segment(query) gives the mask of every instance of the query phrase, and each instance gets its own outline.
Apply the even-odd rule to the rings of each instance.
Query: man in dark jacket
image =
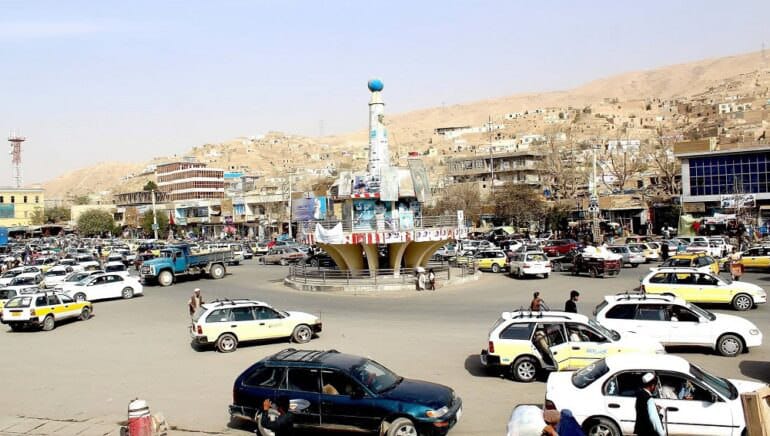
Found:
[[[635,404],[636,418],[634,429],[634,434],[641,436],[666,436],[657,407],[652,398],[657,386],[657,380],[653,373],[647,373],[642,376],[642,388],[637,392]]]
[[[570,299],[565,302],[565,307],[564,311],[572,313],[578,313],[577,306],[576,304],[579,298],[580,293],[576,290],[572,290],[570,293]]]
[[[263,411],[260,422],[261,426],[266,429],[273,431],[276,436],[292,436],[294,433],[294,417],[290,410],[290,404],[288,398],[283,397],[278,399],[277,404],[277,409],[279,416],[273,420],[270,419],[268,411],[272,405],[269,399],[264,400],[263,405]],[[255,432],[259,435],[259,429]]]

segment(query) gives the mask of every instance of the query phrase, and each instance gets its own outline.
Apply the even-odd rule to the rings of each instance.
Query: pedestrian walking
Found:
[[[667,260],[669,257],[669,242],[668,240],[664,240],[661,244],[661,257],[663,261]]]
[[[430,290],[435,291],[436,289],[435,285],[436,283],[436,276],[434,271],[431,267],[428,272],[428,278],[427,276],[428,282],[428,286]]]
[[[541,311],[542,309],[543,304],[543,300],[540,296],[540,292],[536,290],[533,294],[533,298],[530,304],[530,310],[533,311]]]
[[[197,309],[201,307],[204,302],[201,292],[200,288],[196,288],[193,293],[188,303],[188,305],[190,316],[193,316]]]
[[[578,313],[577,307],[577,303],[579,299],[580,293],[576,290],[572,290],[570,293],[570,298],[565,303],[565,307],[564,311],[572,313]]]
[[[417,283],[418,292],[426,289],[426,276],[424,272],[420,271],[418,274]]]
[[[653,402],[653,395],[657,388],[657,379],[653,373],[645,373],[642,377],[642,388],[637,392],[635,404],[636,419],[633,433],[639,436],[664,436],[665,434],[659,413],[659,407]]]

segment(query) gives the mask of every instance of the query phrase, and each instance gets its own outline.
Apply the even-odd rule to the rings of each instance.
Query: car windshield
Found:
[[[728,285],[732,284],[733,282],[733,281],[730,277],[721,275],[717,278],[720,280],[724,282]]]
[[[716,315],[707,310],[706,310],[691,303],[687,303],[686,307],[700,316],[708,319],[712,321],[716,320]]]
[[[35,284],[35,278],[33,277],[17,277],[12,280],[10,284],[11,286],[15,286],[29,284]]]
[[[105,269],[106,272],[115,272],[126,271],[126,267],[123,265],[110,265],[112,266],[107,266]]]
[[[11,270],[6,272],[0,277],[5,278],[12,278],[22,273],[22,271],[20,270]]]
[[[697,380],[701,381],[716,391],[721,395],[726,398],[733,400],[738,397],[738,392],[734,385],[726,379],[706,373],[696,366],[691,364],[690,367],[690,372]]]
[[[643,251],[641,247],[639,246],[629,246],[629,251],[637,253],[639,253]]]
[[[20,308],[29,307],[32,301],[32,297],[26,296],[24,297],[15,297],[10,300],[5,304],[5,308]]]
[[[362,364],[355,366],[351,369],[351,374],[362,384],[374,392],[380,393],[391,389],[404,379],[398,376],[383,366],[371,360],[365,360]]]
[[[600,359],[579,370],[572,375],[572,382],[574,386],[580,389],[584,388],[588,386],[608,372],[609,370],[604,359]]]
[[[66,278],[65,281],[70,282],[77,282],[88,276],[87,274],[79,273],[75,272],[77,273],[73,273]]]
[[[16,295],[16,291],[12,289],[0,289],[0,300],[6,300]]]
[[[52,270],[45,273],[46,277],[57,276],[62,276],[67,274],[68,273],[64,270]]]
[[[588,323],[591,327],[597,330],[603,335],[608,338],[612,338],[612,340],[616,341],[620,339],[620,334],[613,330],[608,329],[597,322],[589,318]]]

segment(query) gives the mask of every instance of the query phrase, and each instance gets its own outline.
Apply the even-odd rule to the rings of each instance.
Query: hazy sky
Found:
[[[770,1],[512,1],[291,1],[287,0],[199,1],[76,1],[0,0],[0,134],[16,128],[29,138],[23,154],[25,182],[42,182],[66,171],[104,160],[143,161],[155,156],[181,152],[199,144],[276,130],[317,136],[323,119],[324,134],[366,129],[367,79],[374,76],[384,79],[387,110],[392,113],[532,91],[566,89],[594,79],[626,71],[759,50],[764,40],[770,46]],[[0,185],[10,184],[10,157],[0,152]]]

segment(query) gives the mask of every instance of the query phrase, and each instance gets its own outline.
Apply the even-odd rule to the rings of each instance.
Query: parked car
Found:
[[[563,239],[561,240],[549,240],[542,249],[549,256],[554,256],[564,255],[578,248],[577,241],[569,239]]]
[[[749,268],[766,269],[770,268],[770,247],[758,246],[760,247],[753,247],[742,253],[738,262],[748,269]]]
[[[569,409],[587,435],[619,436],[633,433],[636,420],[635,399],[643,375],[650,372],[657,376],[659,387],[654,403],[664,412],[668,435],[695,435],[718,434],[739,435],[747,433],[740,393],[755,391],[767,385],[761,383],[738,380],[729,380],[710,374],[680,357],[672,355],[648,355],[618,354],[598,361],[574,373],[552,373],[547,382],[544,408],[549,409]]]
[[[108,273],[117,273],[127,277],[129,276],[129,272],[126,266],[123,262],[107,262],[104,267],[104,271]]]
[[[462,240],[460,242],[461,250],[466,251],[475,252],[483,250],[493,250],[498,248],[495,244],[489,241],[485,240]]]
[[[719,263],[712,257],[704,253],[683,253],[681,254],[677,254],[664,261],[660,266],[662,268],[696,268],[699,272],[708,273],[719,274],[720,268]],[[651,272],[660,268],[650,268]]]
[[[290,263],[297,263],[303,261],[307,255],[296,247],[287,246],[285,247],[272,248],[268,253],[260,257],[260,262],[264,264],[274,264],[287,265]]]
[[[722,257],[723,247],[714,242],[704,241],[695,241],[688,245],[685,251],[689,253],[705,253],[713,257],[717,258]]]
[[[640,252],[645,259],[645,263],[652,262],[657,262],[660,258],[659,249],[654,247],[651,243],[632,243],[628,245],[630,250]]]
[[[637,251],[632,251],[628,246],[622,245],[608,246],[607,249],[611,252],[621,256],[622,258],[621,262],[623,266],[628,265],[635,268],[639,266],[639,264],[645,263],[645,259],[641,252]]]
[[[751,348],[762,345],[763,335],[756,325],[746,319],[731,315],[712,313],[680,298],[659,295],[620,294],[622,295],[607,296],[593,313],[600,324],[620,332],[631,331],[653,337],[666,346],[700,346],[710,348],[724,356],[734,357]]]
[[[433,257],[437,260],[441,260],[446,261],[453,257],[457,255],[458,249],[458,244],[447,244],[437,250]]]
[[[619,275],[622,265],[622,261],[617,258],[612,258],[604,256],[593,256],[582,253],[578,251],[574,251],[559,259],[559,267],[561,271],[569,271],[575,276],[586,273],[593,278],[600,277],[598,278],[613,277]]]
[[[36,266],[23,266],[10,269],[4,272],[0,277],[0,286],[8,285],[16,277],[21,274],[25,274],[34,273],[42,274],[42,270]]]
[[[527,252],[523,253],[515,253],[509,264],[509,275],[522,279],[528,276],[541,275],[545,278],[548,278],[552,269],[551,263],[545,253],[539,252]]]
[[[331,268],[336,267],[336,264],[332,257],[325,251],[319,251],[314,254],[304,259],[303,262],[306,265],[314,267],[327,267]]]
[[[486,270],[490,270],[495,273],[500,272],[508,268],[508,261],[507,256],[503,250],[484,250],[483,251],[479,251],[474,254],[474,259],[479,269]]]
[[[540,370],[555,371],[565,371],[579,369],[598,359],[615,353],[636,352],[663,353],[663,346],[656,340],[632,333],[619,333],[608,329],[583,315],[563,312],[545,312],[518,311],[514,312],[503,312],[490,331],[487,348],[483,349],[480,356],[481,362],[484,367],[506,373],[519,382],[532,382]]]
[[[48,270],[44,275],[43,283],[43,287],[48,288],[52,288],[56,285],[62,283],[68,275],[74,271],[73,266],[57,265]]]
[[[693,303],[717,303],[730,304],[735,310],[746,311],[758,304],[763,304],[767,302],[767,294],[761,287],[747,282],[734,282],[728,278],[701,272],[695,269],[677,268],[661,268],[649,273],[642,281],[642,287],[645,292],[651,294],[666,294],[676,296]]]
[[[76,301],[96,301],[96,300],[117,298],[130,299],[138,295],[143,294],[143,286],[139,281],[131,277],[126,277],[118,273],[105,273],[87,277],[76,283],[66,282],[56,289],[69,296]]]
[[[287,349],[263,359],[246,369],[235,381],[233,389],[233,404],[229,406],[230,417],[260,422],[262,417],[262,405],[265,398],[278,403],[282,400],[295,404],[295,427],[323,430],[349,429],[353,431],[390,436],[415,435],[446,435],[462,416],[462,401],[451,388],[437,384],[401,377],[377,362],[366,358],[333,351],[319,351]]]
[[[89,319],[93,310],[92,304],[87,301],[76,302],[66,295],[51,291],[41,291],[36,293],[24,294],[11,298],[4,305],[0,322],[9,325],[12,330],[17,331],[24,327],[38,327],[46,331],[52,330],[58,322],[66,319],[77,318],[84,320]]]

